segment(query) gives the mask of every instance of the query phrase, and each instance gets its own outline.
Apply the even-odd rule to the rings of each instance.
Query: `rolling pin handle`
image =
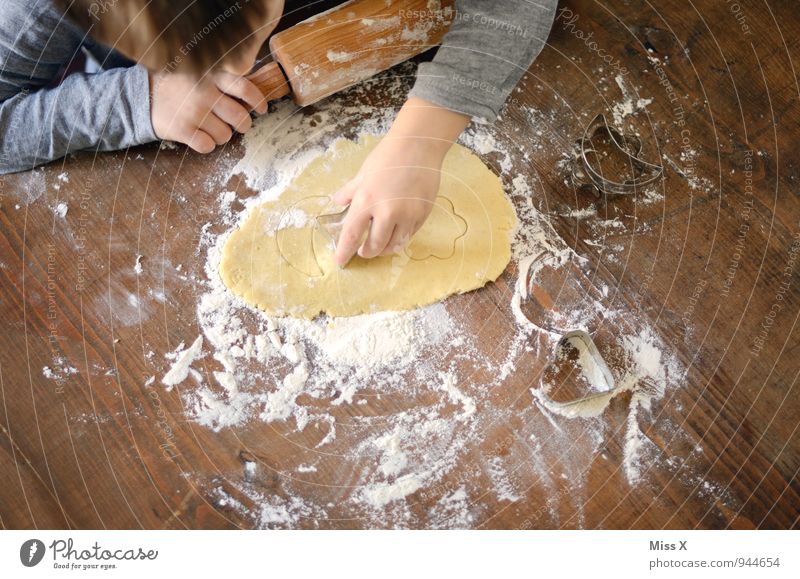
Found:
[[[272,61],[259,68],[246,77],[256,85],[268,101],[272,101],[290,94],[290,87],[285,75],[277,62]]]

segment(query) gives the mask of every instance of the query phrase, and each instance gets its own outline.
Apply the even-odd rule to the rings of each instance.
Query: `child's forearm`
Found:
[[[443,159],[449,149],[470,122],[470,116],[452,111],[420,98],[410,97],[399,112],[388,134],[389,137],[408,140],[408,145],[421,149],[431,156],[433,161]]]
[[[15,96],[0,104],[0,131],[3,135],[0,151],[0,174],[31,169],[37,165],[60,158],[71,152],[88,149],[102,151],[119,149],[155,140],[149,114],[149,93],[147,72],[139,67],[125,69],[115,69],[94,75],[72,74],[58,87]]]
[[[81,149],[109,150],[122,148],[155,139],[149,116],[149,90],[146,70],[141,67],[112,69],[96,75],[72,74],[57,87],[50,88],[62,68],[72,61],[85,39],[85,34],[67,19],[49,2],[32,3],[27,0],[1,0],[0,5],[0,62],[4,63],[0,72],[0,174],[25,170]]]
[[[415,84],[409,94],[476,117],[494,121],[512,90],[544,46],[555,16],[557,0],[457,0],[455,5],[457,14],[432,62],[424,62],[419,65]]]

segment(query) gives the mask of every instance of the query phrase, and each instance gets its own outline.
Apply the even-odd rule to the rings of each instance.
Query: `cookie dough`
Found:
[[[237,296],[272,315],[312,319],[323,312],[335,317],[390,310],[407,310],[439,301],[451,295],[474,290],[499,277],[510,260],[511,236],[517,222],[513,207],[503,191],[500,179],[474,154],[458,144],[452,147],[444,161],[438,198],[429,218],[402,253],[368,260],[355,256],[345,268],[339,269],[333,261],[334,241],[323,216],[337,211],[329,197],[356,174],[365,158],[378,142],[378,137],[362,136],[358,143],[339,139],[327,152],[310,163],[279,198],[254,208],[241,227],[230,234],[224,246],[220,269],[222,280]]]

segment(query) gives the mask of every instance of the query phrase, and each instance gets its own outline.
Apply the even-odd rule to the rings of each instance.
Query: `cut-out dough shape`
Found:
[[[422,261],[432,257],[443,260],[451,258],[455,254],[457,242],[467,233],[468,226],[465,220],[456,213],[452,202],[441,194],[437,199],[431,214],[426,222],[415,235],[405,250],[406,255],[411,259],[417,261]]]
[[[450,295],[474,290],[497,278],[510,261],[510,239],[517,222],[513,207],[503,191],[500,179],[474,154],[459,145],[452,147],[443,164],[439,196],[429,218],[401,256],[385,256],[366,260],[357,256],[342,270],[333,261],[334,245],[315,218],[325,209],[319,205],[354,176],[367,156],[379,141],[377,137],[365,136],[357,143],[340,139],[324,154],[310,163],[278,199],[255,208],[240,229],[233,232],[225,243],[220,268],[221,279],[237,296],[273,315],[313,318],[323,312],[333,316],[349,316],[378,311],[411,309],[438,301]],[[291,211],[301,210],[311,218],[302,227],[290,220],[298,214]],[[267,226],[284,221],[293,225],[276,229]]]
[[[342,212],[341,207],[337,213],[330,206],[332,200],[328,197],[309,197],[299,201],[280,216],[275,234],[275,241],[282,259],[299,272],[309,277],[320,277],[324,275],[322,261],[330,246],[330,242],[335,241],[319,220],[320,217],[339,216]],[[467,233],[467,222],[456,213],[451,201],[441,195],[436,201],[432,213],[438,214],[429,218],[404,251],[410,259],[421,261],[432,258],[447,259],[454,255],[456,242]],[[305,223],[297,224],[297,215],[305,216]]]
[[[317,257],[320,233],[318,230],[316,217],[327,209],[330,203],[330,196],[312,196],[300,200],[282,214],[275,235],[275,242],[281,257],[287,264],[308,277],[322,277],[324,273]],[[299,227],[295,226],[294,216],[298,214],[306,216],[305,222]]]

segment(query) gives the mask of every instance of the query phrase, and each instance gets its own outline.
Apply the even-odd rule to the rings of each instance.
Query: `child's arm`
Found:
[[[554,20],[557,0],[457,0],[455,19],[433,61],[420,64],[415,84],[409,95],[422,98],[476,117],[491,121],[496,118],[508,96],[543,48]]]
[[[4,0],[0,6],[0,159],[0,173],[22,171],[63,156],[69,152],[82,149],[110,150],[155,140],[150,118],[148,72],[140,66],[114,69],[94,75],[72,74],[57,87],[45,89],[58,75],[63,67],[79,52],[84,36],[78,28],[63,18],[49,2],[30,3],[23,0]]]
[[[266,101],[255,85],[241,77],[221,71],[209,74],[201,79],[182,74],[150,73],[143,67],[116,68],[95,74],[72,73],[58,87],[48,88],[60,71],[79,51],[86,38],[82,31],[63,17],[48,1],[40,1],[31,9],[26,0],[2,0],[0,9],[0,174],[26,170],[76,151],[87,149],[99,151],[116,150],[161,139],[175,140],[206,154],[229,140],[234,129],[242,133],[251,127],[250,109],[266,113]]]
[[[336,201],[342,204],[351,203],[337,246],[336,260],[340,265],[346,263],[356,251],[366,258],[397,252],[422,225],[429,214],[438,191],[441,165],[447,151],[473,116],[494,121],[507,97],[543,47],[555,16],[556,0],[457,0],[455,19],[433,62],[420,64],[415,85],[388,134],[367,159],[356,177],[336,195]],[[362,245],[358,245],[367,229],[370,233]]]

